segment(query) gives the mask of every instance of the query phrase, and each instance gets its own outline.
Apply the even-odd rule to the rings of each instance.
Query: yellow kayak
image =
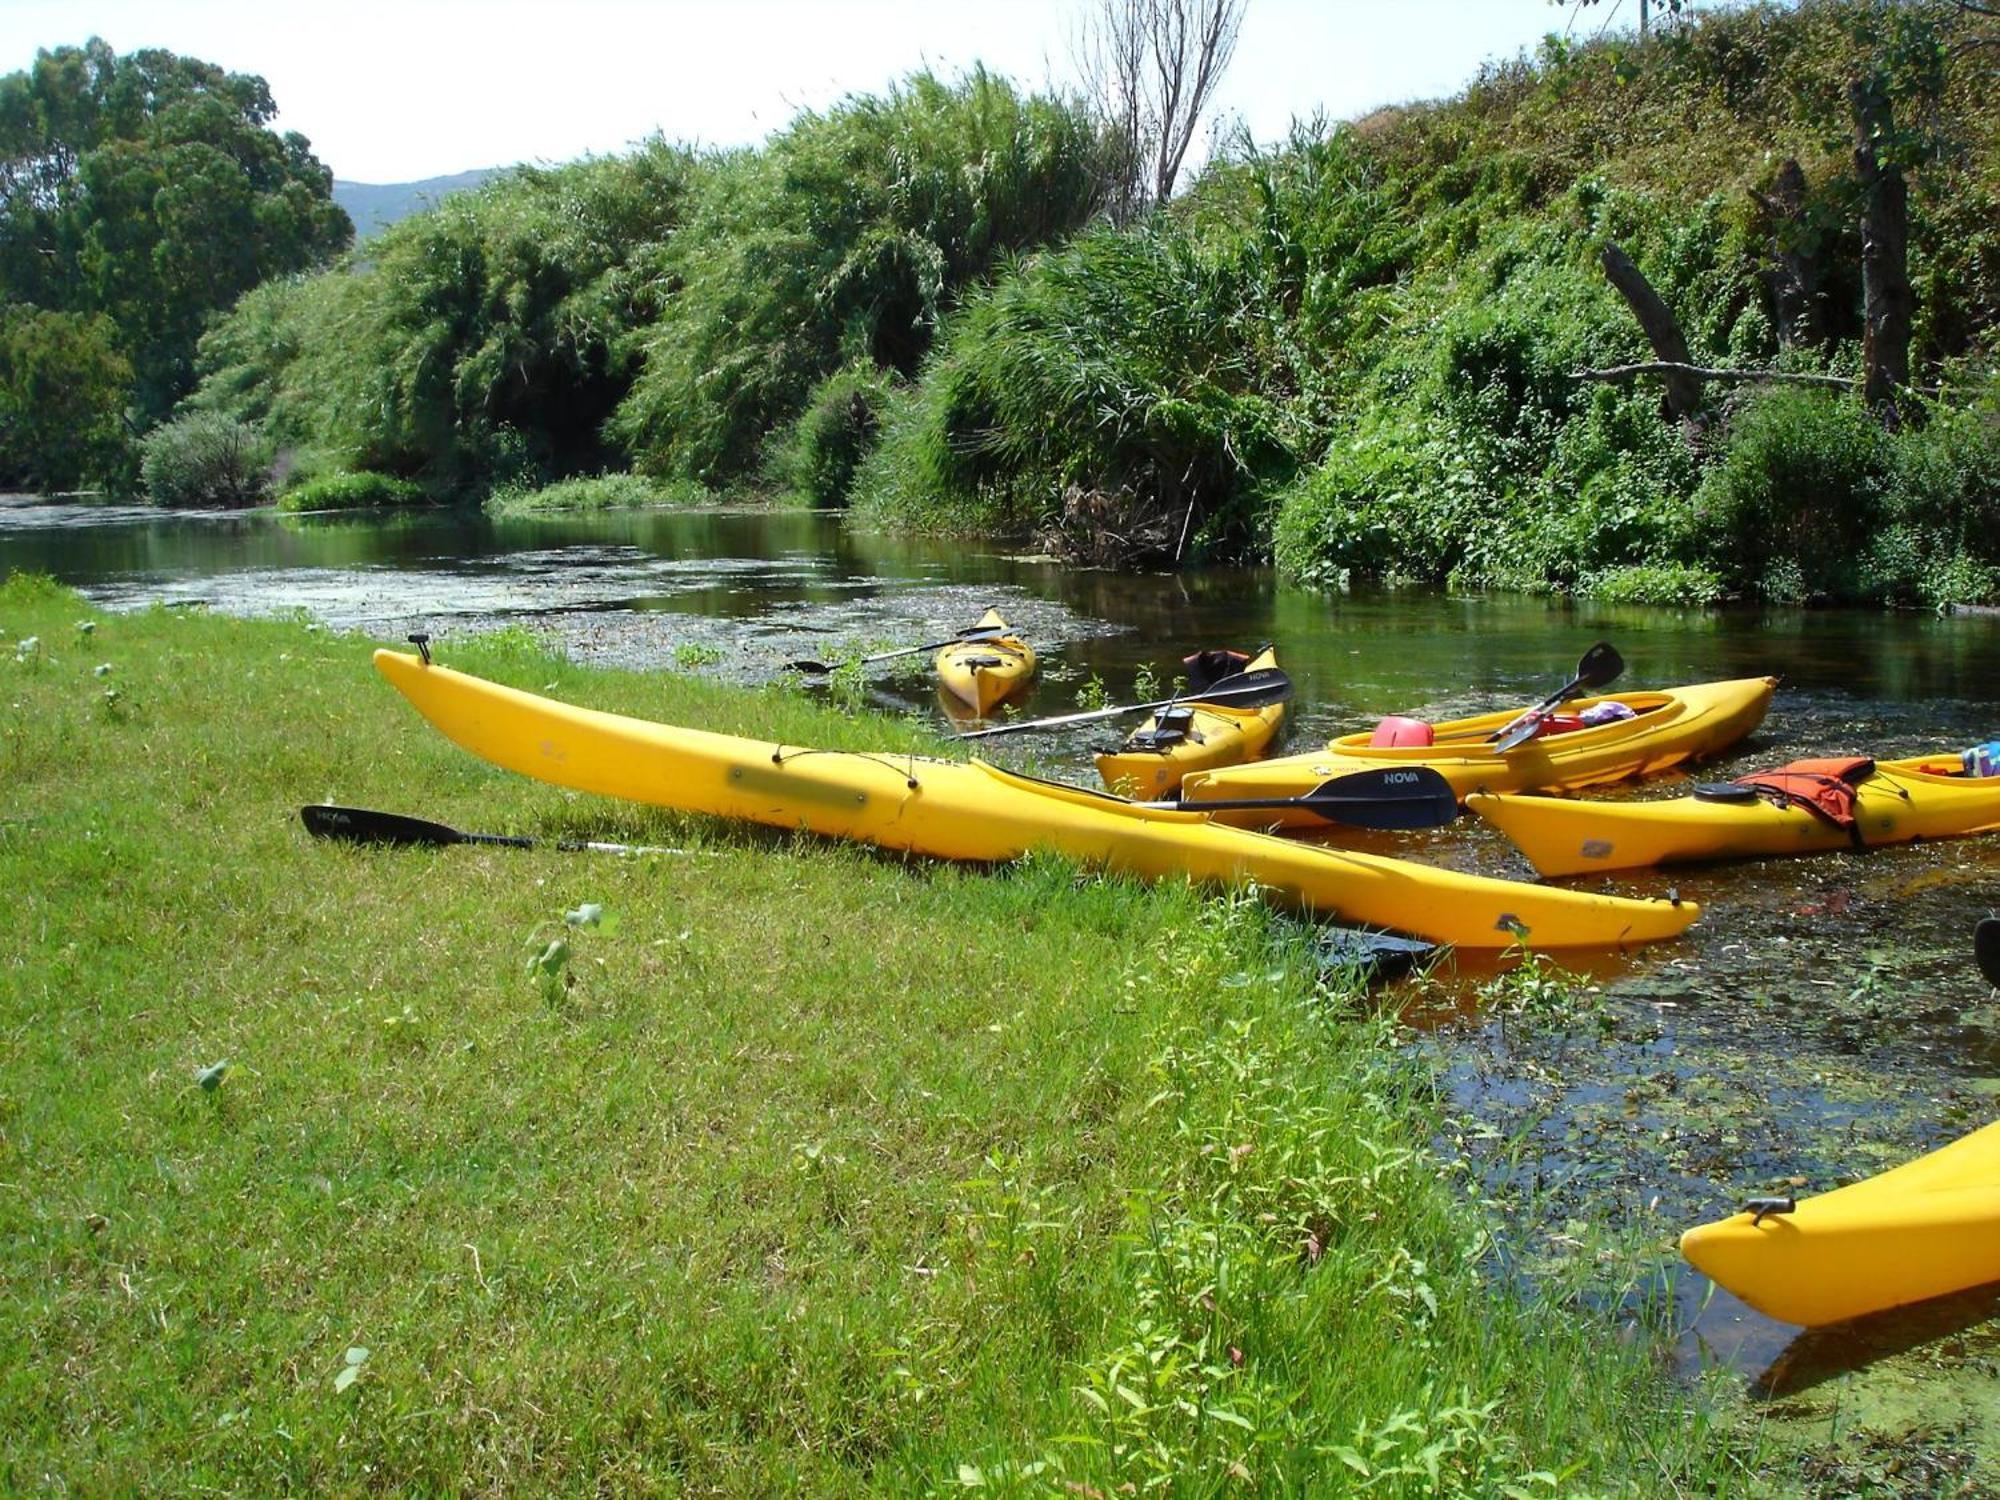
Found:
[[[1042,847],[1136,876],[1256,884],[1291,905],[1470,949],[1504,949],[1520,939],[1538,949],[1633,945],[1678,936],[1699,914],[1693,903],[1631,900],[1475,876],[1379,856],[1319,848],[1220,826],[1202,814],[1144,808],[1109,795],[1019,776],[978,761],[963,764],[899,755],[812,750],[663,725],[562,704],[386,650],[375,652],[376,667],[441,732],[480,759],[545,781],[612,797],[809,832],[951,859],[998,863]]]
[[[938,651],[934,665],[945,691],[984,718],[992,709],[1024,688],[1036,669],[1036,655],[1030,646],[1017,635],[1004,634],[993,639],[949,644]],[[981,628],[1006,628],[1007,623],[997,610],[989,609],[977,624]]]
[[[1680,1251],[1692,1265],[1759,1311],[1782,1322],[1818,1326],[2000,1280],[2000,1124],[1992,1125],[1896,1169],[1826,1194],[1798,1201],[1790,1211],[1743,1214],[1688,1230],[1681,1238]]]
[[[1269,745],[1283,721],[1283,702],[1256,708],[1234,708],[1224,704],[1204,704],[1192,697],[1186,704],[1154,714],[1133,732],[1119,750],[1097,755],[1094,762],[1105,785],[1119,794],[1147,801],[1173,797],[1186,774],[1254,760]],[[1268,646],[1253,658],[1232,652],[1234,673],[1277,668],[1275,650]]]
[[[1955,754],[1878,762],[1874,774],[1855,783],[1854,836],[1797,806],[1782,806],[1764,797],[1742,802],[1714,801],[1692,796],[1650,802],[1608,803],[1525,796],[1472,795],[1465,805],[1499,828],[1523,851],[1541,875],[1551,877],[1645,867],[1663,863],[1817,853],[1874,845],[1953,837],[2000,828],[2000,778],[1966,776]]]
[[[1430,726],[1436,740],[1428,744],[1376,745],[1367,732],[1338,737],[1325,750],[1192,775],[1184,780],[1181,795],[1184,801],[1296,797],[1338,774],[1396,766],[1425,765],[1441,773],[1461,799],[1475,792],[1507,792],[1578,787],[1656,773],[1724,749],[1758,726],[1768,710],[1777,679],[1761,677],[1570,700],[1556,711],[1571,720],[1602,703],[1617,702],[1632,710],[1632,717],[1538,736],[1504,754],[1493,749],[1489,740],[1516,717],[1516,712],[1501,712]],[[1223,820],[1253,826],[1323,826],[1311,813],[1218,813]]]

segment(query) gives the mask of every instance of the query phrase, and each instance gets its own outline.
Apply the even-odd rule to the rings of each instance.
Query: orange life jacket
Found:
[[[1864,757],[1839,757],[1796,761],[1777,769],[1737,778],[1734,784],[1750,788],[1783,806],[1798,807],[1834,827],[1847,831],[1859,843],[1859,829],[1855,813],[1858,786],[1874,774],[1875,761]]]

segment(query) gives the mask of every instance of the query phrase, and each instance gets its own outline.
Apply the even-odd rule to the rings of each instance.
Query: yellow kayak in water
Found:
[[[1225,703],[1204,704],[1193,687],[1187,702],[1153,713],[1117,750],[1096,755],[1095,764],[1106,786],[1117,793],[1143,800],[1173,797],[1187,774],[1240,763],[1259,757],[1277,733],[1284,717],[1284,702],[1253,708],[1234,708]],[[1277,668],[1275,649],[1268,646],[1253,657],[1241,652],[1211,652],[1187,659],[1190,665],[1218,655],[1230,658],[1223,676]]]
[[[1693,795],[1658,801],[1609,803],[1528,796],[1472,795],[1465,800],[1467,807],[1502,830],[1544,876],[1557,877],[1677,862],[1806,854],[1964,835],[2000,828],[2000,777],[1969,777],[1954,754],[1877,762],[1873,773],[1855,782],[1852,833],[1796,805],[1782,805],[1764,797],[1724,802]]]
[[[1294,906],[1469,949],[1504,949],[1521,940],[1539,950],[1634,945],[1677,936],[1699,915],[1693,903],[1631,900],[1481,877],[1379,856],[1319,848],[1220,826],[1199,813],[1144,808],[1113,796],[1020,776],[977,761],[965,764],[901,755],[813,750],[664,725],[567,705],[386,650],[374,653],[377,668],[442,733],[482,760],[549,782],[607,796],[858,841],[950,859],[999,863],[1041,847],[1137,877],[1255,884]]]
[[[1181,797],[1192,805],[1207,800],[1296,797],[1334,776],[1369,769],[1423,764],[1441,773],[1461,799],[1475,792],[1507,792],[1578,787],[1658,773],[1692,759],[1714,754],[1746,735],[1764,720],[1777,679],[1759,677],[1571,700],[1557,710],[1556,728],[1504,753],[1493,748],[1491,738],[1518,716],[1513,710],[1422,727],[1433,737],[1428,743],[1374,744],[1368,731],[1336,738],[1325,750],[1191,775],[1183,783]],[[1254,826],[1316,826],[1310,813],[1217,813],[1222,820]],[[1562,729],[1601,705],[1615,702],[1631,710],[1631,718]]]
[[[1890,1172],[1802,1201],[1776,1211],[1749,1211],[1686,1231],[1680,1242],[1681,1253],[1698,1269],[1767,1317],[1804,1326],[1819,1326],[2000,1280],[2000,1124],[1994,1124]]]
[[[1037,659],[1032,648],[1016,634],[1003,634],[993,639],[949,644],[938,651],[934,664],[944,690],[984,719],[994,707],[1023,690],[1034,673]],[[1007,629],[1007,623],[997,610],[988,609],[976,627]]]

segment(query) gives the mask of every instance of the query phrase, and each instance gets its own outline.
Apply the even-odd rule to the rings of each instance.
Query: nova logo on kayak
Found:
[[[1404,770],[1383,772],[1381,778],[1384,785],[1401,785],[1418,783],[1420,778],[1417,772]]]

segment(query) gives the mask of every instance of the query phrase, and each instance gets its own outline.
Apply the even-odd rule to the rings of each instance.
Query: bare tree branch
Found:
[[[1649,361],[1596,369],[1579,370],[1572,373],[1578,381],[1623,382],[1642,376],[1660,376],[1675,380],[1729,384],[1783,383],[1844,389],[1854,389],[1860,382],[1846,377],[1765,370],[1745,370],[1704,367],[1678,361]]]
[[[1113,146],[1113,182],[1108,196],[1114,219],[1126,221],[1149,203],[1170,198],[1202,119],[1235,49],[1247,0],[1094,0],[1072,43],[1072,54]]]

